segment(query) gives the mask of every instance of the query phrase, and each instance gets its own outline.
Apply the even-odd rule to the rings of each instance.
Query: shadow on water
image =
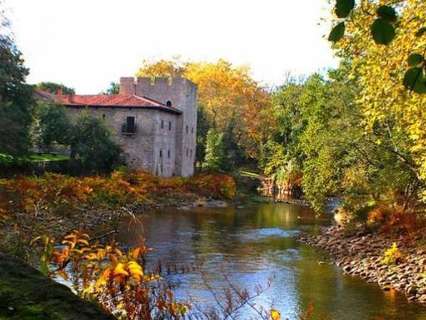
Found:
[[[302,310],[306,310],[311,303],[314,307],[315,319],[352,320],[368,319],[405,320],[426,320],[426,309],[420,306],[408,303],[405,298],[394,292],[382,292],[378,286],[366,283],[359,279],[343,275],[340,270],[330,263],[324,253],[299,243],[293,238],[299,231],[318,232],[321,225],[326,225],[329,221],[315,219],[311,211],[303,207],[286,204],[264,204],[240,209],[231,208],[217,209],[197,208],[190,211],[168,210],[145,215],[142,225],[123,223],[123,228],[120,234],[120,241],[131,246],[137,243],[143,234],[149,246],[154,249],[148,260],[152,262],[161,260],[163,264],[187,266],[201,263],[200,271],[171,274],[168,279],[177,284],[177,297],[182,299],[191,296],[195,301],[206,304],[213,304],[211,295],[203,283],[201,273],[208,283],[219,290],[227,285],[223,278],[224,273],[238,286],[253,289],[256,284],[264,285],[272,278],[272,285],[254,302],[269,309],[271,305],[289,319],[296,319]]]

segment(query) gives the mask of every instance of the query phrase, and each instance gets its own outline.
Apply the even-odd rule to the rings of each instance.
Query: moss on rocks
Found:
[[[39,319],[48,320],[66,320],[77,319],[81,320],[98,319],[115,319],[111,316],[106,314],[96,305],[82,300],[70,291],[70,289],[47,278],[41,273],[17,258],[0,253],[0,320],[6,319],[27,320]]]

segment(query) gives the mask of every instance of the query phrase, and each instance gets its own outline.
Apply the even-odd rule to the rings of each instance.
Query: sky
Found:
[[[252,76],[264,86],[273,86],[281,84],[288,74],[305,75],[335,66],[337,62],[324,35],[328,33],[329,25],[321,22],[321,18],[328,18],[328,0],[119,0],[4,0],[18,47],[23,54],[26,66],[30,68],[29,83],[48,81],[58,82],[74,88],[81,94],[97,93],[106,89],[111,81],[118,81],[121,76],[131,76],[135,74],[144,59],[154,60],[179,56],[184,60],[200,61],[215,61],[221,57],[236,65],[250,65]]]

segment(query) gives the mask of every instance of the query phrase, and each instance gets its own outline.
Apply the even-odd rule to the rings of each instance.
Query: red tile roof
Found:
[[[46,99],[50,97],[49,99],[66,106],[85,107],[101,107],[134,108],[151,108],[168,112],[181,114],[181,111],[175,108],[167,106],[158,101],[145,97],[134,95],[122,95],[124,94],[108,95],[103,94],[97,95],[60,95],[62,94],[55,95],[39,90],[37,93],[39,97]]]

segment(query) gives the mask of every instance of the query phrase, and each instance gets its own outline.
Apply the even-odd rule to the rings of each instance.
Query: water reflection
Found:
[[[302,310],[306,310],[311,303],[314,307],[315,319],[340,319],[344,320],[375,319],[397,320],[401,319],[426,320],[426,310],[418,305],[408,304],[404,298],[395,293],[383,293],[377,286],[368,284],[358,279],[345,276],[335,267],[327,261],[327,257],[322,253],[295,241],[294,236],[301,230],[315,232],[328,221],[315,219],[309,209],[297,206],[284,204],[266,204],[253,207],[238,209],[231,208],[221,209],[211,209],[199,208],[189,211],[168,210],[144,216],[142,225],[123,223],[123,229],[120,235],[122,242],[132,245],[140,241],[140,236],[144,234],[148,245],[154,249],[149,258],[151,262],[162,260],[163,264],[169,263],[184,266],[201,263],[203,274],[209,284],[219,289],[227,285],[223,278],[224,273],[236,284],[242,287],[254,288],[255,284],[265,284],[273,277],[272,285],[263,295],[256,299],[257,304],[268,308],[272,305],[290,319],[296,319]],[[178,297],[192,297],[197,301],[204,303],[212,303],[213,299],[204,284],[199,272],[170,275],[170,280],[179,284],[177,291]],[[246,316],[250,310],[244,310]]]

